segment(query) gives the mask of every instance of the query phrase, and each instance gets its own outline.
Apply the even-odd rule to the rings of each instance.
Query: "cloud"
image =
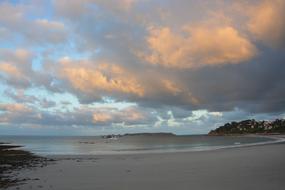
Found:
[[[93,113],[93,120],[94,124],[108,125],[113,124],[124,123],[124,125],[139,125],[152,123],[156,120],[155,116],[150,113],[146,112],[144,109],[133,106],[134,107],[128,107],[124,109],[120,110],[116,109],[108,108],[99,109]]]
[[[73,62],[67,58],[59,61],[60,66],[58,71],[59,76],[64,80],[68,82],[74,90],[79,91],[87,95],[92,96],[96,99],[96,97],[101,98],[105,95],[108,96],[118,93],[119,96],[125,94],[133,94],[140,97],[144,95],[144,90],[142,86],[138,82],[135,77],[124,68],[114,64],[104,63],[95,64],[89,61],[82,60],[78,62]]]
[[[13,6],[10,4],[6,2],[2,2],[0,5],[0,9],[1,13],[2,13],[0,17],[0,21],[4,23],[6,25],[12,25],[19,22],[22,18],[23,14],[23,12],[25,9],[25,7],[21,6]]]
[[[0,78],[4,78],[5,81],[9,84],[10,84],[21,87],[26,87],[30,85],[29,75],[33,73],[31,69],[31,63],[30,65],[31,57],[31,53],[28,51],[22,49],[18,49],[14,51],[4,50],[6,49],[0,49],[0,54],[1,58],[0,63],[0,75],[1,73]]]
[[[3,94],[15,101],[16,103],[25,104],[33,105],[43,109],[55,107],[56,106],[56,102],[49,100],[46,98],[39,98],[33,95],[27,95],[25,94],[25,90],[18,90],[15,92],[11,90],[6,90]]]
[[[237,30],[230,26],[216,27],[197,26],[193,27],[188,26],[184,28],[184,34],[180,34],[174,33],[169,27],[150,29],[150,35],[147,39],[148,44],[151,51],[150,55],[146,56],[145,59],[150,63],[175,68],[194,68],[209,65],[238,64],[249,60],[254,57],[256,53],[256,49],[250,41],[242,36]]]
[[[39,3],[32,4],[29,2],[26,4],[21,4],[13,5],[4,1],[4,2],[0,3],[0,13],[1,11],[0,20],[0,24],[4,30],[9,31],[9,37],[11,41],[15,41],[20,36],[23,42],[21,42],[27,46],[31,46],[31,44],[41,45],[46,44],[52,44],[56,45],[64,42],[67,38],[67,33],[64,24],[58,21],[54,21],[45,19],[38,18],[34,20],[28,17],[32,15],[39,11],[43,5]],[[19,41],[16,42],[19,43]]]
[[[64,24],[60,22],[54,21],[49,21],[46,19],[39,19],[35,20],[35,23],[40,26],[48,30],[50,29],[53,30],[64,30],[65,28]]]
[[[156,117],[150,113],[147,109],[139,108],[136,106],[129,106],[125,108],[120,109],[115,107],[106,107],[102,106],[96,107],[81,105],[73,110],[71,111],[64,111],[55,109],[51,112],[46,110],[39,109],[45,106],[41,104],[38,108],[33,105],[29,105],[17,103],[10,103],[8,104],[0,104],[0,125],[3,124],[19,125],[30,126],[37,125],[49,127],[50,126],[67,126],[74,125],[85,127],[96,127],[100,128],[106,126],[111,127],[116,124],[131,125],[140,125],[152,123],[156,121]]]
[[[123,1],[83,0],[79,1],[59,0],[57,1],[21,1],[13,2],[5,1],[0,3],[0,47],[0,95],[3,102],[0,119],[15,126],[30,125],[49,127],[54,126],[76,126],[118,129],[126,128],[136,130],[162,130],[189,131],[190,128],[197,132],[207,130],[215,124],[257,115],[267,118],[279,115],[285,111],[285,87],[284,42],[283,0],[266,1],[205,1],[183,0],[174,1],[148,0],[127,0]],[[17,103],[27,108],[29,112],[17,110]]]
[[[93,2],[100,6],[107,7],[112,10],[125,11],[127,11],[131,9],[138,0],[122,0],[118,2],[119,1],[113,0],[106,1],[102,0],[93,0]],[[114,6],[114,4],[117,4],[117,6]]]
[[[12,112],[29,112],[32,110],[30,109],[24,105],[22,104],[0,104],[0,109],[1,111]]]
[[[6,75],[11,75],[22,78],[21,76],[21,72],[19,71],[17,67],[13,66],[12,64],[6,63],[1,63],[0,66],[0,71],[3,71],[1,72],[8,74]]]
[[[111,12],[118,13],[122,13],[130,10],[134,6],[137,1],[138,0],[119,0],[121,1],[111,0],[107,1],[101,0],[85,0],[77,1],[61,0],[59,1],[54,1],[54,5],[56,12],[60,15],[68,18],[79,19],[85,14],[89,14],[92,10],[100,11],[100,9],[108,10]]]
[[[172,93],[174,94],[172,95],[176,95],[182,92],[183,92],[183,88],[182,90],[181,87],[180,87],[172,81],[168,80],[162,80],[162,82],[167,90],[168,90]]]
[[[283,18],[285,17],[285,11],[284,13],[285,6],[285,2],[282,0],[263,0],[262,2],[254,6],[251,6],[248,13],[250,18],[248,24],[248,28],[251,33],[259,40],[270,46],[277,47],[284,47],[285,43],[285,23]]]
[[[48,89],[52,91],[57,91],[52,85],[52,79],[50,75],[46,72],[41,70],[35,71],[33,68],[33,61],[35,58],[35,53],[28,50],[22,49],[0,49],[0,81],[19,89],[26,89],[34,86],[41,87],[43,86]]]

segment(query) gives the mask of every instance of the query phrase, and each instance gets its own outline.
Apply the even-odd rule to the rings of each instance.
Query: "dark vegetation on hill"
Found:
[[[246,120],[239,122],[231,122],[219,127],[216,129],[209,132],[209,135],[222,135],[241,134],[278,134],[285,133],[285,120],[283,119],[277,119],[274,121],[257,121],[253,119],[254,120]]]

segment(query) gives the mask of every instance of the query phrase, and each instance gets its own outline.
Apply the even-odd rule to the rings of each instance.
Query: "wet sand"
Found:
[[[50,157],[58,161],[45,167],[30,170],[26,169],[20,171],[18,177],[39,179],[27,181],[23,184],[18,186],[7,188],[10,189],[20,189],[27,190],[31,189],[82,190],[142,190],[151,189],[160,190],[172,190],[177,189],[182,190],[186,189],[205,190],[209,189],[214,190],[244,190],[248,189],[269,190],[281,190],[285,189],[285,143],[227,149],[199,152],[177,153],[146,154],[128,155],[85,156],[64,156]]]

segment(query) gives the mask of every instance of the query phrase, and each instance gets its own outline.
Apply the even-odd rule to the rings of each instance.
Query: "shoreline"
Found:
[[[46,166],[48,161],[51,161],[51,159],[45,158],[34,154],[29,151],[18,148],[24,147],[20,145],[14,145],[7,143],[0,143],[0,188],[9,188],[7,187],[18,185],[16,184],[22,183],[28,180],[30,180],[30,178],[18,178],[17,176],[17,172],[19,172],[24,169],[29,169],[37,167],[42,167]]]
[[[258,142],[254,143],[240,144],[231,145],[219,146],[213,146],[192,148],[174,149],[165,149],[145,150],[141,150],[119,151],[97,151],[96,154],[43,154],[38,154],[39,156],[48,157],[65,157],[72,156],[70,157],[79,156],[90,156],[119,155],[130,155],[151,154],[155,154],[174,153],[178,153],[197,152],[212,151],[216,150],[225,149],[229,149],[247,147],[256,146],[260,146],[285,142],[285,135],[266,135],[252,134],[248,134],[246,135],[240,135],[230,136],[233,137],[249,137],[262,138],[273,139],[270,141]],[[28,151],[30,150],[25,150]]]
[[[148,149],[129,150],[103,151],[98,151],[95,153],[88,154],[84,153],[80,154],[79,153],[73,154],[65,154],[51,153],[43,154],[34,152],[20,145],[17,150],[21,150],[25,151],[30,152],[35,155],[42,157],[58,157],[56,156],[62,157],[62,156],[66,157],[71,156],[71,157],[76,156],[85,156],[118,155],[123,155],[144,154],[155,154],[174,153],[195,152],[199,152],[216,150],[223,149],[228,149],[244,147],[256,146],[260,146],[268,144],[272,144],[285,142],[285,134],[265,134],[267,135],[261,134],[245,134],[241,135],[218,135],[219,138],[220,137],[249,137],[262,138],[273,139],[269,141],[258,142],[254,143],[246,143],[242,144],[226,145],[213,146],[195,147],[184,148],[178,149],[180,148],[166,149]],[[6,145],[13,146],[11,145],[17,146],[19,145],[9,144],[9,143]],[[212,137],[211,135],[200,135],[203,136],[207,136]],[[4,144],[5,145],[6,144],[0,142],[0,146]],[[214,137],[218,137],[217,136],[213,136]]]
[[[33,170],[25,169],[20,172],[19,177],[23,178],[28,176],[32,178],[37,178],[40,180],[31,180],[18,187],[23,190],[34,189],[61,189],[65,190],[74,189],[90,190],[97,189],[119,190],[134,189],[138,190],[153,189],[162,189],[166,190],[179,189],[183,190],[194,189],[212,189],[216,190],[225,189],[237,190],[242,189],[261,189],[259,190],[272,189],[278,190],[284,189],[285,185],[283,178],[285,171],[285,160],[284,143],[276,143],[260,146],[243,147],[228,149],[222,149],[211,151],[191,152],[151,154],[116,155],[78,156],[78,155],[63,157],[58,156],[52,158],[56,159],[55,163],[42,168],[36,168]],[[14,186],[7,189],[14,190]]]
[[[212,147],[208,149],[192,150],[194,149],[173,150],[168,150],[156,151],[158,150],[152,151],[132,151],[124,153],[124,152],[117,153],[103,154],[66,154],[48,155],[44,156],[44,157],[52,159],[76,159],[84,159],[102,157],[110,157],[115,156],[113,157],[119,156],[117,157],[124,156],[139,156],[148,155],[146,156],[153,155],[169,155],[177,153],[180,154],[185,154],[190,153],[192,154],[206,152],[212,152],[222,150],[239,149],[251,147],[267,146],[268,145],[280,144],[280,143],[285,145],[285,135],[280,136],[282,137],[275,138],[266,136],[266,138],[269,138],[274,140],[272,141],[260,142],[256,143],[252,143],[237,145],[229,145],[221,147]],[[247,137],[265,137],[263,136],[259,136],[251,135]]]
[[[77,170],[82,169],[80,165],[82,163],[88,164],[88,167],[95,167],[98,162],[107,162],[110,164],[118,164],[123,161],[123,163],[128,165],[124,160],[129,160],[134,161],[139,160],[143,160],[142,166],[146,164],[159,164],[159,159],[169,158],[173,162],[177,164],[181,161],[186,162],[182,157],[188,157],[191,162],[192,157],[200,157],[202,160],[208,157],[216,157],[220,154],[229,155],[236,152],[241,152],[251,150],[265,149],[266,150],[271,149],[268,147],[276,147],[281,146],[285,149],[285,135],[279,135],[278,137],[266,136],[266,138],[272,138],[274,141],[229,146],[216,148],[212,148],[208,150],[190,151],[185,150],[181,151],[145,152],[142,153],[134,152],[126,154],[118,154],[82,155],[48,155],[43,157],[35,155],[25,150],[17,149],[21,146],[2,144],[0,144],[0,149],[2,145],[10,148],[4,148],[11,153],[20,151],[20,152],[24,157],[29,155],[19,167],[6,168],[6,171],[0,173],[0,187],[9,189],[25,186],[28,184],[35,184],[42,183],[41,176],[42,175],[41,170],[45,173],[45,168],[54,167],[53,171],[48,171],[49,175],[55,175],[51,173],[59,168],[64,167],[66,170],[66,164],[70,166],[67,167],[73,167],[74,164],[78,165],[78,168],[72,168]],[[21,157],[17,157],[16,162],[23,161]],[[111,175],[111,168],[108,167],[109,175]],[[257,137],[256,135],[250,135],[250,137]],[[3,150],[1,150],[0,154],[3,154]],[[0,169],[4,168],[0,164]],[[43,187],[42,184],[37,187]],[[167,163],[164,167],[168,167]],[[201,165],[201,169],[205,166]],[[176,166],[172,166],[176,170]],[[90,173],[93,173],[86,168]],[[265,137],[259,135],[258,137]],[[33,172],[34,170],[39,172]],[[46,176],[49,180],[49,176]],[[59,185],[64,185],[60,183]]]

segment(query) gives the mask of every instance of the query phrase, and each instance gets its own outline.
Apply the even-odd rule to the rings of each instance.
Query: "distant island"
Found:
[[[221,126],[216,129],[209,132],[209,135],[223,135],[244,134],[278,134],[285,133],[285,120],[283,119],[277,119],[274,121],[257,121],[253,119],[254,120],[243,120],[245,121],[226,123],[225,125]]]
[[[118,134],[120,135],[113,135],[115,134],[107,135],[102,136],[102,138],[108,139],[112,139],[117,138],[128,136],[158,136],[163,137],[176,136],[175,134],[171,133],[164,133],[160,132],[162,133],[129,133],[122,135]]]
[[[164,133],[160,132],[162,133],[129,133],[122,135],[125,136],[177,136],[175,134],[171,133]]]

